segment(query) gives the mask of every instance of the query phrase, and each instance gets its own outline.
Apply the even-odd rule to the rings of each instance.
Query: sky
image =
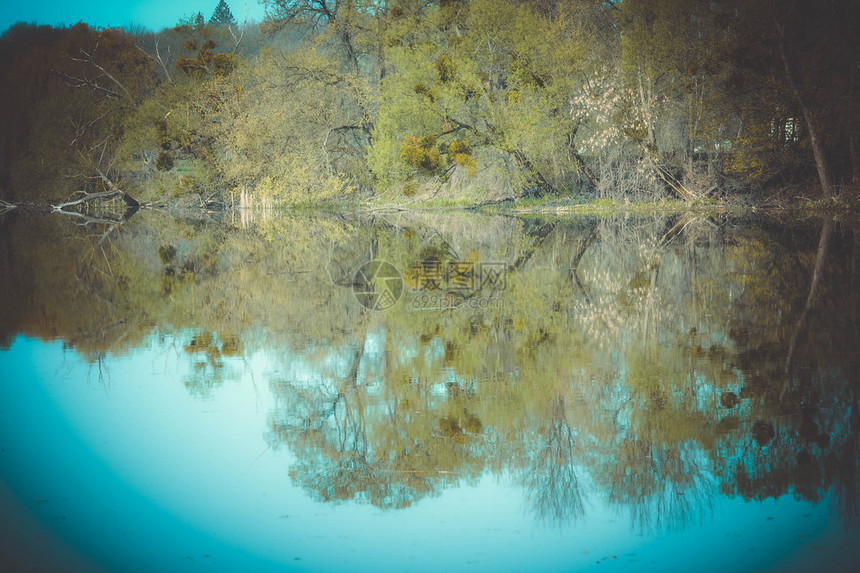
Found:
[[[0,0],[0,31],[4,31],[17,22],[23,22],[54,25],[71,25],[81,21],[99,27],[125,27],[131,24],[137,24],[155,30],[176,25],[181,18],[193,15],[200,11],[208,22],[219,0],[139,0],[131,2],[125,2],[113,0]],[[235,18],[241,22],[247,8],[248,20],[262,21],[265,8],[256,0],[226,0]]]

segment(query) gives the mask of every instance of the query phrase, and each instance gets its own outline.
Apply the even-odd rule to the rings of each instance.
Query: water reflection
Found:
[[[453,488],[485,487],[488,476],[515,485],[530,521],[563,531],[586,525],[614,511],[634,533],[671,541],[671,534],[719,521],[720,504],[786,497],[829,506],[840,526],[856,527],[860,518],[858,379],[858,228],[846,222],[663,216],[564,220],[449,214],[289,215],[241,225],[174,219],[145,213],[110,229],[70,225],[59,217],[37,218],[12,214],[2,219],[1,332],[4,369],[19,359],[14,342],[23,336],[62,341],[61,354],[73,353],[89,365],[86,377],[67,382],[113,389],[124,384],[119,363],[145,356],[152,363],[177,364],[162,376],[197,403],[217,402],[239,383],[254,395],[252,458],[286,456],[290,466],[279,478],[315,502],[341,502],[407,512]],[[356,298],[356,271],[370,261],[386,261],[402,271],[402,293],[393,305],[364,305],[374,281],[364,281]],[[843,548],[819,557],[850,563],[854,557]],[[784,548],[755,564],[769,567]]]

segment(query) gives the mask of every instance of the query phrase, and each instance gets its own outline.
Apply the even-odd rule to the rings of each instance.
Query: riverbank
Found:
[[[690,202],[677,199],[618,201],[607,198],[585,198],[581,196],[551,196],[523,199],[506,198],[482,201],[473,196],[413,199],[404,197],[395,199],[385,195],[363,200],[333,201],[281,202],[271,200],[245,201],[239,206],[224,193],[197,194],[193,192],[163,200],[140,201],[139,209],[163,211],[180,218],[203,214],[208,217],[220,213],[250,211],[254,212],[309,211],[388,213],[392,212],[475,211],[487,214],[505,214],[545,216],[586,216],[609,217],[621,214],[670,214],[694,212],[703,215],[737,214],[762,211],[785,212],[796,214],[860,214],[860,188],[844,186],[834,197],[824,198],[815,186],[800,187],[796,186],[778,190],[769,194],[734,195],[723,198],[706,198]],[[97,217],[90,217],[91,222],[120,223],[129,216],[125,203],[112,198],[104,201],[89,201],[74,208]],[[17,204],[4,203],[0,214],[18,209],[29,210],[56,210],[53,205],[29,202]]]
[[[514,213],[518,214],[612,216],[619,214],[676,213],[693,211],[707,213],[744,212],[764,210],[802,212],[809,213],[860,212],[860,189],[845,186],[833,198],[824,198],[816,187],[792,186],[764,194],[734,195],[723,198],[705,198],[690,202],[677,199],[618,201],[607,198],[595,198],[547,196],[537,199],[506,199],[487,201],[477,201],[471,198],[460,200],[450,198],[415,201],[407,199],[403,200],[377,199],[361,202],[362,209],[375,211],[473,210],[491,213]],[[356,204],[336,205],[340,207],[354,208]]]

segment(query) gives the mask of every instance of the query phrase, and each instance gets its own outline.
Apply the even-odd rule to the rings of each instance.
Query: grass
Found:
[[[419,201],[406,199],[392,202],[382,198],[365,202],[365,207],[381,211],[387,208],[411,210],[478,210],[485,213],[551,215],[581,215],[607,217],[619,214],[682,213],[691,211],[703,215],[715,215],[728,212],[736,213],[753,210],[782,210],[811,215],[860,213],[860,193],[843,192],[837,198],[812,200],[804,198],[780,204],[762,204],[751,196],[734,196],[724,200],[713,198],[704,198],[691,202],[675,199],[665,199],[649,201],[619,201],[608,198],[602,198],[586,200],[580,197],[561,196],[547,196],[539,198],[528,198],[482,204],[478,195],[452,198],[442,198]]]
[[[487,214],[509,214],[541,216],[585,216],[610,217],[622,214],[645,215],[659,213],[666,214],[695,213],[701,216],[715,216],[725,213],[740,213],[748,211],[780,211],[808,216],[825,215],[860,215],[860,200],[854,199],[803,201],[787,206],[762,206],[750,201],[732,201],[724,202],[713,199],[705,199],[693,202],[671,199],[652,201],[627,201],[621,202],[606,198],[585,201],[570,197],[551,197],[514,200],[482,204],[473,197],[437,198],[421,201],[389,197],[358,201],[354,200],[346,201],[329,200],[325,201],[275,202],[271,207],[275,209],[326,211],[330,212],[359,211],[476,211]]]
[[[691,202],[674,199],[649,200],[645,201],[616,200],[608,198],[586,199],[581,197],[556,195],[537,198],[529,198],[489,201],[484,200],[491,194],[486,190],[476,188],[473,192],[455,196],[415,198],[392,192],[384,193],[375,197],[361,199],[356,197],[324,200],[274,201],[271,206],[275,209],[341,211],[363,210],[370,211],[423,211],[468,210],[491,214],[501,214],[610,217],[620,214],[651,214],[655,213],[672,214],[691,212],[704,216],[712,216],[727,212],[736,213],[752,210],[775,210],[809,215],[828,214],[860,214],[860,193],[842,192],[837,199],[810,199],[803,197],[793,197],[791,201],[761,203],[747,196],[730,197],[726,200],[706,198]]]

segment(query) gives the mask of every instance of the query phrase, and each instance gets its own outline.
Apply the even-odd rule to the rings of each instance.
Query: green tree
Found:
[[[235,19],[230,9],[225,0],[219,0],[219,2],[214,10],[212,15],[210,18],[209,23],[218,26],[226,26],[235,23]]]
[[[737,117],[725,111],[724,103],[727,98],[723,81],[729,70],[728,56],[734,36],[724,7],[717,3],[700,3],[692,6],[673,0],[644,0],[619,4],[618,19],[623,32],[618,48],[624,88],[631,96],[628,103],[641,121],[643,129],[626,130],[627,137],[637,145],[644,164],[654,179],[673,193],[689,200],[711,193],[724,184],[719,178],[720,159],[726,148],[725,142],[737,133],[739,125]]]
[[[591,11],[594,6],[579,2],[558,4],[549,12],[541,2],[500,3],[493,0],[478,0],[470,3],[452,2],[411,14],[404,9],[400,15],[408,26],[391,23],[386,41],[386,65],[389,71],[380,84],[380,111],[369,156],[370,164],[380,186],[398,188],[431,170],[444,181],[458,165],[475,172],[475,165],[459,162],[457,156],[471,155],[479,170],[495,163],[516,174],[511,184],[517,195],[542,195],[587,176],[579,151],[570,144],[579,126],[569,113],[569,95],[586,67],[588,47],[602,46],[598,31],[588,31],[593,18],[599,19],[608,8]],[[447,161],[435,161],[427,144],[424,155],[415,151],[413,141],[429,142],[434,137]],[[472,153],[464,154],[465,146],[451,156],[451,143],[468,141]]]
[[[218,93],[219,109],[213,116],[217,130],[215,137],[224,153],[222,169],[229,184],[239,190],[255,189],[258,194],[295,202],[340,199],[368,185],[364,157],[365,112],[370,96],[363,81],[351,73],[344,73],[337,64],[309,48],[290,52],[273,50],[263,53],[255,66],[245,69],[242,75],[226,82]],[[283,105],[289,101],[303,102],[302,105]]]

